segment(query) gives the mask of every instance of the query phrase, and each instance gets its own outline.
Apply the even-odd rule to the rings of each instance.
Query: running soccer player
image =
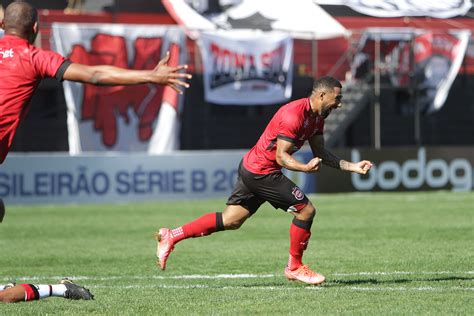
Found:
[[[237,182],[223,212],[209,213],[193,221],[175,229],[161,228],[155,235],[157,242],[157,264],[164,270],[169,256],[177,243],[184,239],[206,236],[218,231],[237,229],[258,210],[261,204],[267,201],[275,208],[279,208],[294,215],[290,230],[290,242],[289,259],[284,272],[288,280],[298,280],[310,284],[320,284],[326,280],[324,276],[313,271],[302,262],[303,253],[307,247],[311,234],[311,228],[316,211],[313,205],[299,187],[281,172],[281,168],[308,173],[317,172],[322,164],[334,168],[366,175],[372,166],[371,162],[365,160],[358,162],[350,162],[337,157],[325,148],[323,135],[324,121],[332,111],[341,106],[342,94],[342,84],[332,77],[323,77],[315,81],[310,97],[297,100],[282,106],[273,117],[255,146],[245,154],[239,166]],[[315,157],[307,163],[302,163],[291,155],[301,148],[307,139]]]
[[[6,8],[1,26],[4,30],[4,35],[0,40],[0,165],[5,160],[12,143],[17,127],[27,114],[31,97],[42,79],[48,77],[97,85],[133,85],[149,83],[169,86],[181,94],[180,87],[188,88],[189,84],[182,80],[192,78],[190,74],[178,72],[187,69],[187,65],[179,65],[175,67],[168,66],[169,54],[157,64],[153,70],[132,70],[106,65],[89,66],[75,63],[54,52],[40,49],[32,45],[39,31],[37,10],[25,2],[13,2]]]
[[[60,280],[59,284],[44,284],[40,285],[32,284],[21,284],[17,285],[13,282],[5,285],[0,285],[0,303],[12,303],[26,301],[38,300],[52,296],[61,297],[74,300],[93,300],[94,296],[89,290],[81,286],[77,285],[67,278],[64,278]]]

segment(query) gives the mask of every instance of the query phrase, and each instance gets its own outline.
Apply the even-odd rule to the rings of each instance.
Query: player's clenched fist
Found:
[[[321,159],[317,157],[309,161],[306,165],[306,171],[304,172],[316,172],[319,170],[322,159]]]
[[[355,168],[354,172],[361,174],[365,174],[370,170],[373,165],[370,161],[364,160],[357,163],[355,163]]]

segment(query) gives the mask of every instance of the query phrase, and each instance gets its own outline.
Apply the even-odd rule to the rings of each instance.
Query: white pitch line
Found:
[[[197,279],[195,280],[204,279],[257,279],[283,277],[283,273],[281,274],[231,274],[203,275],[198,274],[194,275],[172,275],[168,276],[160,275],[141,275],[95,276],[70,276],[71,279],[76,280],[90,280],[101,281],[124,280],[166,280]],[[408,275],[437,275],[456,274],[469,275],[474,274],[474,271],[402,271],[382,272],[369,272],[337,273],[327,274],[327,276],[343,277],[350,276],[385,276]],[[23,277],[16,277],[15,280],[20,281],[32,281],[50,279],[60,279],[64,276],[27,276]],[[0,281],[10,281],[12,277],[0,277]]]
[[[407,275],[420,274],[424,275],[445,274],[474,274],[474,271],[466,271],[462,272],[462,271],[457,272],[449,271],[439,271],[435,272],[423,271],[416,272],[400,271],[395,271],[391,272],[366,272],[344,273],[334,273],[331,275],[338,276],[368,276],[389,275]]]
[[[135,289],[215,289],[222,290],[220,289],[229,290],[243,289],[260,290],[294,290],[299,288],[280,286],[282,287],[270,286],[217,286],[197,284],[195,285],[134,285],[114,286],[92,285],[87,288],[106,288]],[[323,290],[323,287],[316,287],[302,287],[298,289],[301,289]]]
[[[217,286],[197,284],[197,285],[135,285],[113,286],[93,285],[88,287],[92,289],[117,289],[115,288],[122,289],[200,289],[233,290],[253,290],[276,291],[312,290],[318,291],[334,289],[334,287],[314,286],[308,286],[299,288],[282,286],[281,287],[271,286]],[[474,291],[474,287],[342,287],[338,287],[337,291],[341,290],[350,291],[372,291],[376,292],[391,291],[442,291],[440,292],[449,291]]]
[[[70,278],[74,280],[96,280],[100,281],[121,280],[148,280],[185,279],[250,279],[271,278],[278,277],[284,275],[270,274],[219,274],[217,275],[180,275],[162,276],[156,275],[116,276],[108,276],[104,277],[96,276],[71,276]],[[50,276],[48,277],[34,276],[31,277],[20,277],[16,278],[17,281],[24,280],[60,279],[64,276]],[[8,282],[12,278],[5,278],[4,276],[3,280]]]
[[[414,288],[406,287],[372,287],[374,288],[366,287],[353,287],[345,288],[343,287],[339,289],[345,290],[358,291],[457,291],[455,290],[462,291],[474,291],[474,287],[419,287],[412,287]]]

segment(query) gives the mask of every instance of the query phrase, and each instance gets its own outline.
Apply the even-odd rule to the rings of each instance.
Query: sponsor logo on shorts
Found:
[[[299,187],[295,187],[292,189],[292,193],[294,197],[298,200],[302,200],[304,198],[304,194],[300,188]]]

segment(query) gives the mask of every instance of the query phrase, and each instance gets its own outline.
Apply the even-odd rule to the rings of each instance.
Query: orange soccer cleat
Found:
[[[308,266],[304,265],[301,265],[300,267],[295,270],[290,270],[287,266],[285,269],[285,275],[287,279],[291,281],[298,280],[305,283],[314,285],[318,285],[324,282],[326,278],[322,275],[311,270]]]
[[[166,264],[168,257],[174,248],[174,243],[172,237],[171,230],[167,228],[162,228],[157,232],[155,234],[155,238],[157,242],[157,249],[156,253],[157,259],[157,265],[163,270],[165,270]]]

